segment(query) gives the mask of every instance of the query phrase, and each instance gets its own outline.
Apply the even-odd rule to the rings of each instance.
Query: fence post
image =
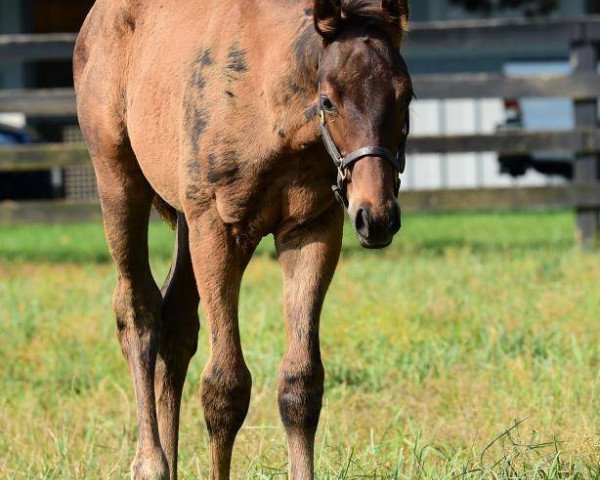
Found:
[[[575,72],[587,73],[596,72],[598,61],[598,46],[590,41],[586,36],[583,24],[582,35],[571,44],[571,62]],[[592,208],[583,206],[577,207],[577,235],[579,240],[584,248],[590,248],[597,243],[600,232],[600,205]],[[596,154],[586,153],[582,154],[578,153],[575,160],[574,169],[574,184],[594,184],[600,180],[599,172],[600,157]],[[576,99],[574,103],[575,121],[576,127],[588,127],[598,128],[598,99]]]

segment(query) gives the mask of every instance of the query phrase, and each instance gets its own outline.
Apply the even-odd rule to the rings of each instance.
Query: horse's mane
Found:
[[[400,36],[409,29],[409,24],[408,20],[409,16],[408,7],[399,7],[399,16],[394,16],[389,12],[382,8],[382,0],[342,0],[342,14],[345,19],[360,18],[368,18],[382,23],[395,34]],[[401,2],[401,5],[408,5],[404,3]]]

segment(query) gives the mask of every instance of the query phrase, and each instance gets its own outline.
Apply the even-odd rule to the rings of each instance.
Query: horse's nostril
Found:
[[[356,213],[354,225],[357,232],[365,238],[369,236],[369,230],[370,216],[369,211],[367,207],[359,207]]]

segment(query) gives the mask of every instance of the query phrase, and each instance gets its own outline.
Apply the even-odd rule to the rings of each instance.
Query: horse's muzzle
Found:
[[[392,207],[388,209],[385,215],[376,218],[373,214],[372,210],[366,203],[359,206],[351,217],[355,229],[360,243],[364,248],[373,249],[378,249],[387,247],[391,242],[394,235],[401,229],[401,215],[399,207],[395,202]]]

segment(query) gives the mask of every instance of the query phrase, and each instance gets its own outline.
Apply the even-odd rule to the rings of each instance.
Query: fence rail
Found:
[[[42,60],[63,60],[71,58],[73,52],[76,36],[73,34],[15,34],[13,35],[0,35],[0,61],[5,62],[22,62]]]
[[[600,42],[600,16],[583,16],[564,19],[543,19],[539,20],[521,19],[511,19],[429,22],[415,24],[408,38],[407,43],[408,48],[415,48],[420,50],[486,48],[518,49],[524,46],[562,46],[578,42]]]
[[[512,210],[526,210],[572,208],[583,205],[592,208],[600,204],[600,187],[559,186],[555,187],[503,188],[477,189],[452,189],[413,191],[401,192],[400,201],[403,212],[413,213],[466,212],[490,212]],[[100,207],[97,202],[85,201],[53,200],[54,201],[0,202],[0,224],[55,223],[77,222],[95,220],[100,217]]]
[[[8,89],[4,90],[0,90],[0,112],[17,112],[32,116],[41,117],[72,116],[76,116],[75,94],[73,89],[67,88],[62,89],[15,90]]]
[[[407,41],[407,48],[421,51],[447,49],[492,48],[512,49],[521,48],[525,45],[530,46],[566,45],[581,42],[600,42],[600,16],[587,16],[564,19],[554,19],[533,21],[524,19],[511,19],[444,22],[430,22],[414,23]],[[25,61],[67,59],[71,57],[76,38],[75,34],[16,34],[12,35],[0,35],[0,61]]]
[[[408,153],[498,152],[502,154],[522,155],[541,150],[569,151],[575,154],[574,166],[575,180],[572,185],[560,187],[457,190],[447,190],[403,192],[402,199],[405,210],[418,211],[487,210],[550,207],[571,207],[577,209],[579,234],[588,243],[600,233],[600,134],[598,122],[598,99],[600,95],[600,76],[597,71],[600,41],[600,16],[539,21],[523,20],[503,20],[414,24],[406,46],[409,51],[434,56],[445,50],[487,49],[494,51],[520,48],[524,45],[531,46],[569,48],[574,71],[567,75],[541,75],[517,77],[482,73],[414,75],[413,80],[419,99],[562,97],[574,101],[576,128],[569,131],[547,132],[503,131],[491,134],[412,137],[408,145]],[[33,145],[0,149],[0,171],[22,171],[71,166],[89,165],[88,155],[83,145],[77,144]],[[49,34],[45,35],[0,35],[0,63],[66,59],[71,57],[76,36],[72,34]],[[51,90],[0,90],[0,112],[20,112],[33,117],[75,117],[75,94],[72,89]],[[82,219],[98,214],[98,205],[67,202],[6,203],[0,206],[0,222]]]
[[[410,137],[407,146],[407,153],[412,154],[437,153],[442,154],[471,152],[475,153],[488,152],[496,152],[507,155],[517,155],[526,154],[532,151],[570,151],[580,155],[590,154],[600,150],[600,130],[593,128],[580,128],[572,131],[528,132],[510,131],[476,135],[420,136]],[[15,146],[0,148],[0,171],[27,171],[48,169],[58,167],[90,165],[89,155],[84,143],[58,143],[50,144]]]
[[[541,75],[517,77],[509,77],[498,74],[457,74],[435,75],[414,75],[413,80],[419,99],[449,99],[468,98],[472,99],[491,98],[561,97],[570,98],[577,101],[600,98],[600,74],[583,72],[567,75]],[[73,89],[50,89],[48,90],[0,90],[0,112],[20,112],[30,116],[76,116],[75,95]]]

